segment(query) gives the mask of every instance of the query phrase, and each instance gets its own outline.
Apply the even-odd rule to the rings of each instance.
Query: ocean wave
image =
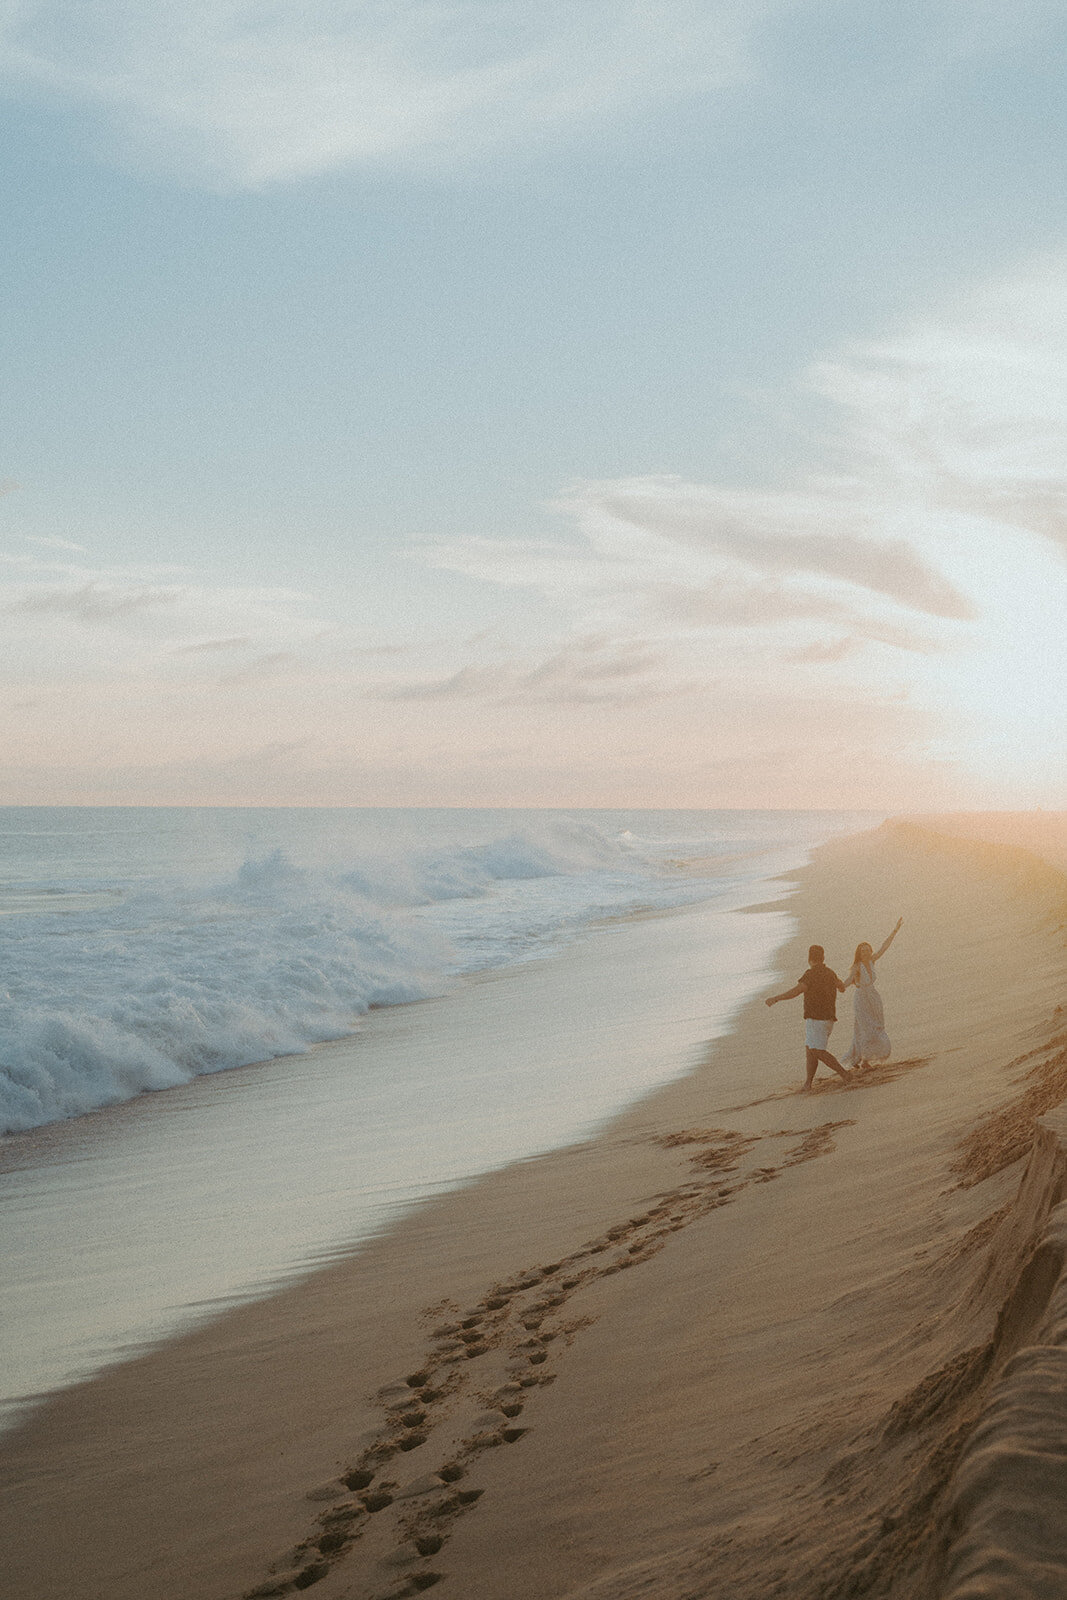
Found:
[[[351,1031],[371,1007],[405,1003],[439,993],[462,971],[509,962],[546,947],[550,938],[604,913],[655,900],[656,867],[631,845],[581,821],[560,822],[478,843],[365,857],[326,869],[301,865],[280,848],[244,861],[233,875],[217,884],[94,882],[115,897],[103,906],[59,914],[46,911],[0,919],[0,1132],[18,1132],[220,1071],[303,1050]]]
[[[231,894],[145,893],[134,895],[113,909],[60,918],[9,919],[3,930],[5,986],[0,992],[0,1129],[16,1132],[127,1099],[143,1091],[174,1086],[194,1077],[297,1051],[347,1032],[370,1007],[419,999],[439,990],[452,953],[430,929],[403,922],[338,891],[309,883],[279,860],[242,869]]]
[[[610,838],[589,824],[556,822],[542,837],[519,831],[483,843],[416,852],[403,861],[372,859],[345,873],[338,882],[381,903],[413,906],[456,899],[481,898],[494,883],[509,881],[522,882],[602,869],[646,865],[649,860],[623,837]]]

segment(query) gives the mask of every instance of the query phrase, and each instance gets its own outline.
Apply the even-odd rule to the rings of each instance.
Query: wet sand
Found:
[[[387,1229],[407,1207],[523,1158],[587,1137],[643,1092],[690,1070],[744,999],[766,980],[773,951],[791,924],[781,909],[740,916],[716,902],[604,923],[552,957],[468,979],[445,996],[371,1011],[353,1034],[302,1054],[194,1078],[190,1083],[0,1141],[0,1430],[25,1409],[19,1397],[55,1389],[218,1315],[226,1306],[266,1295]]]
[[[791,986],[816,938],[840,971],[861,937],[878,944],[901,914],[906,925],[879,970],[894,1058],[803,1096],[800,1005],[752,1003],[694,1074],[654,1092],[594,1140],[505,1170],[426,1205],[352,1258],[52,1399],[0,1445],[5,1592],[14,1600],[224,1600],[313,1589],[322,1600],[383,1600],[433,1589],[445,1600],[563,1600],[887,1596],[905,1600],[1067,1593],[1067,1524],[1059,1486],[1067,1231],[1058,1211],[1067,1178],[1067,995],[1067,881],[1049,857],[909,824],[821,849],[792,906],[800,926],[771,991]],[[849,997],[832,1043],[848,1046]]]

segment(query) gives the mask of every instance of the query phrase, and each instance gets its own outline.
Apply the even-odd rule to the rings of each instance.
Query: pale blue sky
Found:
[[[11,629],[0,685],[5,800],[706,804],[1055,803],[1063,784],[1062,645],[1041,607],[1067,598],[1063,65],[1067,18],[1059,4],[956,0],[894,5],[765,0],[533,3],[180,3],[170,8],[9,1],[0,7],[0,180],[3,186],[3,432],[0,573]],[[957,597],[937,613],[915,597],[931,573]]]

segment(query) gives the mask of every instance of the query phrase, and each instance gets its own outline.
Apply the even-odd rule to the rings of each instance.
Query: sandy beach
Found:
[[[823,1071],[805,1097],[800,1005],[752,1002],[695,1073],[650,1094],[592,1141],[509,1167],[417,1210],[350,1259],[51,1398],[0,1444],[4,1589],[10,1600],[228,1600],[313,1590],[323,1600],[390,1600],[430,1589],[457,1600],[725,1600],[1049,1596],[1067,1593],[1063,1426],[1067,1402],[1067,1222],[1058,1210],[1067,1180],[1067,876],[1067,821],[1046,814],[1039,829],[943,827],[934,819],[895,824],[821,848],[790,905],[799,926],[769,993],[793,984],[815,939],[843,974],[861,937],[878,943],[901,915],[906,926],[878,972],[894,1055],[843,1084]],[[852,998],[843,997],[833,1049],[848,1046]]]

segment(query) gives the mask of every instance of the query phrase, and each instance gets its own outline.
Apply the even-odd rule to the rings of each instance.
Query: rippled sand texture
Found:
[[[1064,1594],[1067,1539],[1062,1450],[1066,1148],[1067,879],[1036,855],[899,823],[821,850],[795,901],[798,936],[782,956],[781,979],[791,984],[813,939],[840,970],[858,939],[881,937],[899,914],[906,925],[879,972],[895,1058],[804,1096],[799,1008],[753,1003],[695,1074],[656,1092],[592,1142],[512,1167],[429,1205],[350,1260],[52,1400],[6,1443],[0,1534],[12,1599],[231,1600],[312,1590],[323,1600],[392,1600],[431,1589],[459,1600],[699,1600],[884,1596],[899,1600]]]

